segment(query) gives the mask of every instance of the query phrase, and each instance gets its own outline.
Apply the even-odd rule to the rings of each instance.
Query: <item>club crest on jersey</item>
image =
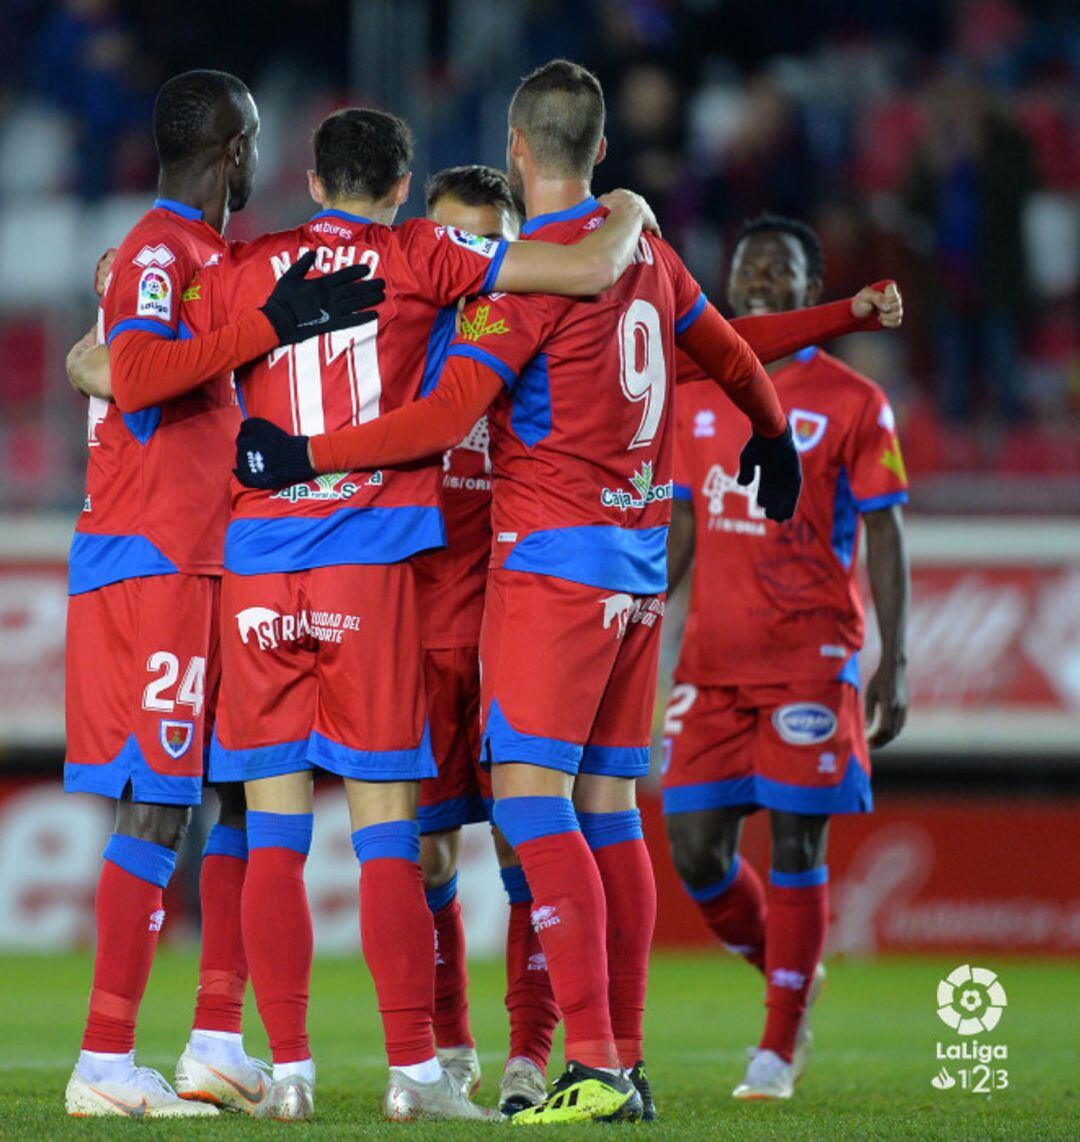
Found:
[[[789,418],[791,423],[795,446],[800,453],[809,451],[820,442],[824,434],[829,420],[825,415],[800,409],[792,409]]]
[[[167,267],[175,260],[174,256],[166,246],[159,244],[154,246],[145,245],[133,259],[133,263],[145,269],[151,266]]]
[[[159,734],[161,746],[170,757],[178,759],[185,755],[189,749],[194,738],[194,724],[189,721],[179,721],[163,719],[160,724]]]
[[[815,703],[795,703],[780,707],[772,714],[772,724],[783,741],[795,745],[815,745],[830,739],[836,732],[838,722],[835,713],[826,706]]]
[[[446,236],[454,243],[473,252],[489,259],[493,258],[499,248],[500,242],[450,226],[445,229]]]
[[[168,322],[171,318],[172,304],[172,287],[168,275],[153,266],[145,269],[139,279],[136,316],[149,317]]]
[[[460,334],[466,341],[477,342],[484,336],[503,335],[510,332],[505,320],[501,318],[494,322],[489,323],[490,305],[477,306],[471,321],[463,312],[460,321]]]
[[[639,469],[629,477],[629,482],[636,495],[624,489],[603,488],[600,497],[603,506],[617,508],[622,511],[630,509],[640,509],[651,503],[672,499],[675,484],[672,479],[661,485],[654,484],[654,470],[652,461],[644,461]]]

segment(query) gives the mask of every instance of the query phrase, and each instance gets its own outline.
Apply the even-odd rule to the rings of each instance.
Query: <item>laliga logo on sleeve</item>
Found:
[[[159,269],[151,267],[144,270],[140,277],[138,287],[137,316],[145,316],[164,321],[171,320],[172,289],[169,277]]]
[[[956,968],[944,979],[939,982],[937,990],[938,1016],[948,1026],[960,1035],[968,1036],[991,1030],[996,1027],[1008,1002],[1005,991],[996,974],[988,969],[963,964]]]
[[[838,724],[836,715],[826,706],[814,703],[799,703],[781,706],[772,714],[772,723],[776,731],[783,741],[795,745],[813,745],[826,741],[834,735]]]

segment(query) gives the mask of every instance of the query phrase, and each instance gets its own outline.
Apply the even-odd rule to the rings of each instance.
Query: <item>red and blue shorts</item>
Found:
[[[315,768],[365,781],[408,781],[436,775],[426,717],[418,623],[411,565],[406,563],[329,566],[294,572],[242,575],[226,571],[222,591],[222,687],[209,771],[213,781],[247,781]]]
[[[478,647],[465,647],[425,649],[424,654],[424,680],[432,746],[438,767],[438,776],[421,782],[418,817],[422,835],[489,820],[491,799],[490,776],[480,764],[480,680]]]
[[[220,670],[218,620],[220,580],[214,577],[173,574],[121,580],[69,598],[66,649],[66,712],[67,744],[64,779],[66,791],[93,793],[119,799],[130,786],[130,798],[137,802],[183,805],[200,804],[208,731],[213,722]]]
[[[498,569],[490,571],[480,646],[483,729],[481,757],[487,765],[520,761],[566,772],[633,778],[647,774],[664,600],[662,596],[634,596],[535,573]]]
[[[661,776],[664,813],[668,815],[746,805],[809,815],[828,815],[871,811],[870,765],[862,707],[857,688],[846,681],[828,680],[781,684],[736,686],[698,686],[676,679],[666,709]]]

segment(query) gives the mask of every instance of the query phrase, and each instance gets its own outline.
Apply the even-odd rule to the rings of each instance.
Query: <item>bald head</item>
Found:
[[[583,67],[567,60],[553,60],[524,78],[512,100],[509,117],[510,126],[519,130],[527,142],[539,173],[548,178],[589,180],[596,162],[604,130],[605,112],[602,89],[597,77]]]

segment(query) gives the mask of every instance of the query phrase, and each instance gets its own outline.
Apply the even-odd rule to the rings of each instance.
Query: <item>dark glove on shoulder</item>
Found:
[[[246,487],[269,490],[309,481],[318,475],[308,459],[308,436],[292,435],[271,422],[261,418],[244,419],[238,434],[235,475]]]
[[[768,519],[779,522],[792,518],[797,506],[802,484],[801,460],[794,443],[792,428],[789,421],[783,434],[776,437],[765,437],[755,431],[742,450],[737,481],[742,487],[753,484],[756,468],[761,474],[756,499]]]
[[[371,273],[367,265],[348,266],[332,273],[312,278],[306,276],[314,264],[316,253],[310,250],[302,256],[277,282],[261,309],[273,326],[281,345],[296,343],[313,336],[361,325],[376,319],[378,312],[373,308],[385,300],[385,283],[382,279],[364,280]]]

